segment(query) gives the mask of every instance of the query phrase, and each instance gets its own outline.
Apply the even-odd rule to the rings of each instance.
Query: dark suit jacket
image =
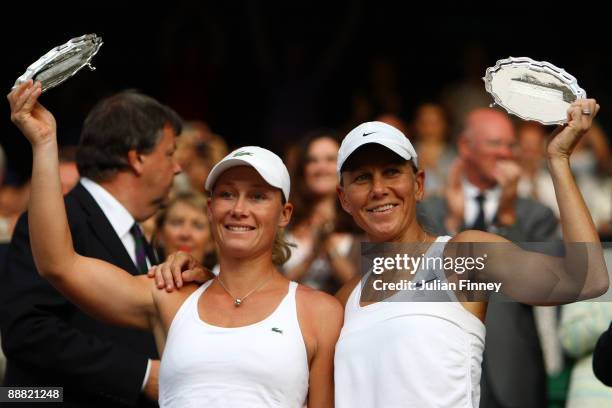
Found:
[[[4,268],[0,273],[0,325],[2,336],[2,345],[8,360],[4,386],[64,386],[64,407],[156,406],[145,399],[140,392],[148,358],[158,358],[152,335],[144,331],[110,326],[93,319],[68,301],[37,273],[31,254],[26,213],[18,221]],[[78,253],[110,262],[134,274],[139,272],[104,214],[88,191],[79,183],[68,195],[65,200],[68,218],[75,248]]]
[[[542,353],[531,307],[516,302],[500,301],[502,295],[493,294],[488,305],[486,320],[486,344],[483,363],[481,407],[500,406],[506,407],[537,408],[546,406],[546,377]],[[495,232],[514,242],[541,242],[557,240],[556,234],[558,222],[550,209],[533,200],[519,198],[516,205],[517,221],[513,227]],[[426,229],[439,234],[447,234],[443,224],[448,211],[445,200],[435,197],[426,200],[418,206],[419,220]]]

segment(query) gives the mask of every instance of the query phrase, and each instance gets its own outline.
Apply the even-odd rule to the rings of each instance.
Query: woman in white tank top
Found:
[[[373,283],[371,272],[350,282],[337,295],[345,305],[345,319],[335,355],[336,406],[340,408],[397,407],[442,408],[479,407],[481,364],[485,332],[483,322],[487,307],[484,302],[461,303],[455,300],[467,299],[454,291],[439,291],[446,297],[446,302],[410,301],[415,292],[401,293],[402,298],[373,302],[363,302],[361,289]],[[397,129],[382,122],[369,122],[356,127],[344,138],[338,154],[339,196],[343,207],[374,243],[415,243],[429,246],[425,257],[441,256],[446,243],[510,242],[497,235],[479,231],[464,231],[453,237],[432,237],[423,230],[416,219],[416,205],[423,197],[424,172],[418,169],[416,153],[409,140]],[[502,282],[504,290],[517,300],[526,303],[550,300],[561,301],[575,295],[574,300],[594,297],[606,292],[608,285],[607,273],[596,253],[592,259],[597,267],[588,269],[587,276],[572,276],[573,271],[565,268],[551,257],[521,250],[507,245],[502,259],[517,261],[531,260],[536,265],[556,265],[561,274],[553,273],[554,268],[543,267],[539,274],[529,275],[535,271],[496,267],[494,253],[488,260],[494,266],[487,269],[487,276],[474,276],[493,282]],[[571,175],[568,158],[575,144],[590,125],[593,116],[599,108],[593,100],[578,100],[568,111],[569,124],[548,143],[549,162],[561,211],[565,242],[599,242],[588,212]],[[419,269],[412,280],[419,282],[446,275],[434,268]]]
[[[267,150],[252,146],[239,149],[226,157],[211,171],[206,186],[211,194],[208,211],[212,230],[220,252],[220,275],[202,286],[186,285],[180,290],[169,293],[157,289],[153,280],[141,275],[136,277],[111,264],[75,254],[66,218],[59,178],[54,117],[36,101],[41,93],[40,85],[27,82],[11,92],[9,96],[14,121],[32,144],[34,154],[31,205],[29,216],[33,254],[40,273],[70,299],[92,315],[112,323],[153,331],[162,360],[159,378],[160,406],[165,407],[304,407],[333,407],[333,352],[342,321],[342,308],[334,298],[287,281],[275,268],[290,255],[278,233],[290,220],[292,206],[288,202],[290,184],[287,170],[279,157]],[[166,161],[157,165],[177,166],[165,150],[158,155]],[[164,134],[165,143],[170,147],[174,136]]]

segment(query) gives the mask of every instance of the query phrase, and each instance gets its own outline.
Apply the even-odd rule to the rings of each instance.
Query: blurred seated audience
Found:
[[[190,253],[206,267],[212,269],[217,262],[215,247],[211,234],[207,214],[207,202],[206,197],[198,192],[179,192],[171,199],[166,208],[157,213],[153,241],[161,259],[165,259],[169,255],[179,250]]]
[[[294,167],[291,171],[294,188],[291,200],[295,207],[286,238],[288,242],[294,243],[296,247],[292,249],[292,255],[283,267],[286,276],[290,279],[329,293],[334,293],[346,282],[358,273],[357,267],[359,258],[358,254],[360,243],[351,232],[354,227],[352,221],[347,219],[345,212],[340,209],[336,194],[337,178],[336,167],[339,144],[335,135],[330,131],[316,131],[306,136],[298,145]]]
[[[566,408],[596,408],[612,406],[612,388],[607,387],[598,380],[593,371],[593,352],[600,335],[608,326],[612,318],[612,304],[608,302],[580,302],[563,306],[560,328],[560,336],[561,342],[566,352],[577,360],[571,374]]]
[[[571,158],[571,166],[580,189],[593,218],[595,224],[601,236],[609,236],[612,232],[611,222],[612,216],[612,161],[609,147],[602,129],[599,125],[594,123],[591,129],[580,142]],[[544,157],[547,130],[540,124],[533,122],[525,122],[520,127],[518,133],[520,152],[521,177],[518,187],[519,196],[536,200],[552,209],[556,216],[559,217],[559,211],[550,174],[546,167]]]

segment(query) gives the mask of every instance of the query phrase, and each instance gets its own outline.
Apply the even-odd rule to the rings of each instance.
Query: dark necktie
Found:
[[[487,231],[487,226],[486,226],[484,210],[484,205],[485,197],[483,193],[479,193],[475,198],[477,202],[478,206],[478,214],[476,219],[474,223],[471,228],[474,230]]]
[[[143,234],[138,224],[134,223],[130,230],[130,232],[133,238],[135,243],[135,247],[136,265],[138,270],[140,274],[145,274],[148,270],[146,255],[146,248],[147,244]]]

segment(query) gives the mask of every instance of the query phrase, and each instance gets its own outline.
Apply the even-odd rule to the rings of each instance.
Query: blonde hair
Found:
[[[274,265],[281,266],[291,257],[291,248],[297,246],[293,243],[291,243],[285,239],[285,234],[284,229],[279,229],[276,234],[273,245],[272,252],[272,260]]]

